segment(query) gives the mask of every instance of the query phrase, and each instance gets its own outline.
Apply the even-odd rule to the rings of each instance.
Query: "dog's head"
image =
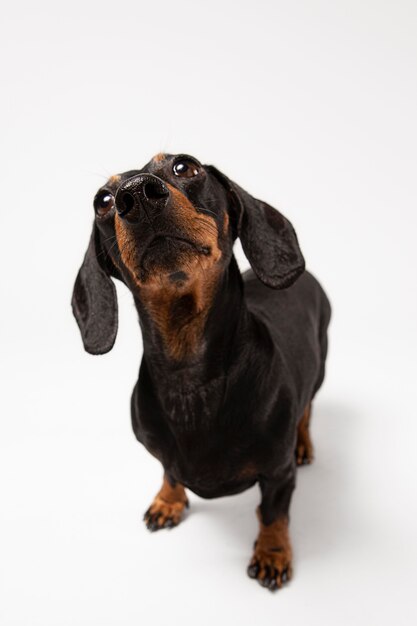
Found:
[[[117,331],[117,305],[115,288],[109,276],[123,280],[139,300],[149,303],[157,318],[169,299],[168,315],[183,315],[185,308],[189,315],[198,315],[209,305],[220,279],[231,259],[234,240],[239,236],[244,251],[256,275],[267,286],[278,289],[290,286],[304,270],[304,262],[295,233],[289,221],[280,213],[265,203],[255,199],[212,166],[203,166],[192,156],[159,154],[142,168],[111,177],[94,198],[95,219],[89,246],[76,280],[72,302],[74,313],[81,331],[85,349],[92,354],[102,354],[112,349]]]

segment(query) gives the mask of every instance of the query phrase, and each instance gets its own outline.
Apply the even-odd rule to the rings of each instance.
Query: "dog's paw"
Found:
[[[268,552],[256,550],[247,570],[249,577],[257,579],[260,584],[270,590],[274,591],[282,587],[283,584],[291,579],[292,575],[291,555],[286,554],[285,549],[278,546],[275,548],[271,548]]]
[[[279,519],[267,527],[260,523],[260,532],[254,548],[254,553],[247,569],[248,576],[257,580],[260,584],[272,591],[281,588],[283,584],[291,579],[292,575],[292,552],[288,532],[288,521],[285,519]]]
[[[147,527],[151,532],[165,528],[172,528],[176,526],[180,523],[184,509],[189,506],[187,501],[168,502],[157,496],[149,508],[144,515],[144,520]]]
[[[169,481],[165,474],[162,486],[151,505],[144,515],[144,520],[147,527],[150,531],[155,531],[164,528],[171,528],[178,525],[181,520],[184,509],[189,506],[188,501],[184,487],[179,483]]]

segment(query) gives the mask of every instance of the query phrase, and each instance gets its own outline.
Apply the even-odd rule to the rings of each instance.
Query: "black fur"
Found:
[[[96,225],[94,225],[89,244],[84,260],[76,279],[72,300],[73,312],[80,329],[85,349],[89,353],[99,355],[110,351],[116,339],[118,323],[117,296],[115,287],[104,264],[104,256],[98,242],[99,236]]]
[[[124,281],[133,293],[143,333],[144,353],[131,403],[132,423],[136,437],[161,463],[172,484],[179,482],[202,497],[211,498],[238,493],[258,481],[262,494],[260,512],[262,521],[266,526],[281,516],[287,516],[295,479],[295,451],[298,422],[323,381],[327,348],[326,332],[330,316],[329,301],[316,279],[304,269],[304,262],[294,230],[287,219],[266,203],[256,200],[212,166],[205,166],[194,180],[177,180],[172,173],[172,163],[179,158],[166,155],[162,163],[151,161],[141,170],[125,173],[116,183],[110,182],[104,189],[119,197],[125,181],[145,172],[175,187],[191,201],[197,213],[212,215],[218,231],[219,247],[222,251],[221,270],[206,321],[200,351],[179,361],[167,355],[160,333],[144,303],[139,282],[146,284],[153,266],[156,272],[169,273],[172,281],[187,279],[187,274],[172,261],[172,245],[167,255],[162,241],[142,263],[155,233],[182,233],[171,219],[170,204],[151,221],[142,200],[135,198],[137,217],[131,227],[138,246],[137,277],[123,265],[121,251],[114,243],[115,208],[104,218],[97,218],[88,250],[75,285],[73,307],[87,351],[97,354],[108,351],[113,345],[117,329],[117,308],[115,291],[109,275]],[[233,240],[239,237],[253,269],[242,276],[232,253]],[[186,318],[192,314],[192,303],[184,298],[173,303],[171,314]],[[225,211],[229,215],[230,223],[225,235]]]

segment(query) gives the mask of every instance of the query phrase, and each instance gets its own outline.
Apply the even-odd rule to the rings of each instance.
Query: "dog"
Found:
[[[143,336],[143,355],[131,402],[132,427],[137,438],[163,465],[163,485],[143,518],[150,531],[177,526],[188,503],[185,488],[207,499],[240,493],[258,482],[262,501],[257,509],[259,532],[247,573],[271,591],[280,588],[292,575],[292,551],[288,528],[290,500],[295,486],[297,466],[313,461],[313,448],[309,432],[312,401],[324,379],[330,304],[318,281],[305,270],[305,263],[292,225],[279,211],[250,195],[213,166],[201,164],[195,157],[159,153],[141,169],[112,176],[94,198],[95,217],[89,246],[75,282],[72,305],[86,351],[95,355],[110,351],[116,338],[118,319],[116,292],[112,277],[121,280],[132,292]],[[233,245],[238,236],[252,268],[242,275],[233,254]]]

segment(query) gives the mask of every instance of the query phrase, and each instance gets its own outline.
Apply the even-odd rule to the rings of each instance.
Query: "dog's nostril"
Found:
[[[128,192],[126,192],[122,194],[120,201],[121,205],[120,209],[122,214],[126,214],[132,210],[134,206],[135,202],[134,198],[132,194]]]
[[[153,181],[148,181],[150,182],[146,182],[143,188],[143,191],[147,199],[152,200],[157,200],[166,198],[169,196],[169,192],[167,188],[160,184]]]
[[[168,189],[162,180],[141,175],[142,176],[133,177],[121,186],[117,192],[115,201],[117,211],[120,217],[128,219],[130,222],[139,220],[143,210],[147,214],[153,211],[159,212],[163,210],[170,194]]]

